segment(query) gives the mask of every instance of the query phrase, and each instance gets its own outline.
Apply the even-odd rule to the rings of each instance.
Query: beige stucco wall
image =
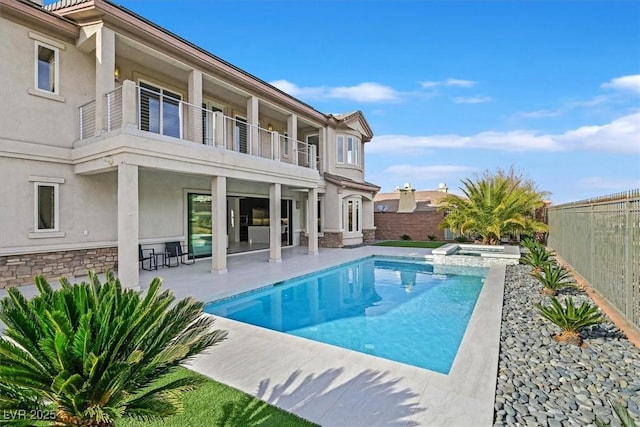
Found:
[[[86,176],[79,176],[74,173],[72,166],[65,164],[0,157],[0,167],[3,183],[0,187],[0,253],[32,251],[61,250],[76,249],[94,246],[102,246],[107,242],[116,242],[116,197],[117,179],[115,173],[109,173]],[[64,233],[64,237],[46,238],[30,238],[29,234],[34,232],[35,187],[33,182],[28,179],[31,175],[65,180],[59,184],[59,198],[60,216],[59,231]]]
[[[2,20],[0,27],[1,52],[0,69],[0,88],[2,88],[2,102],[0,102],[0,138],[31,142],[62,147],[71,147],[72,143],[78,136],[78,107],[94,98],[93,78],[78,79],[79,70],[92,76],[95,69],[95,61],[91,55],[80,52],[74,45],[38,31],[34,31],[8,20]],[[32,95],[29,91],[35,91],[35,41],[33,36],[44,42],[48,40],[62,47],[59,51],[59,97],[53,97]]]

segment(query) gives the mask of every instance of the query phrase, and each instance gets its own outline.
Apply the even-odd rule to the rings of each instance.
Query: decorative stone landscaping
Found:
[[[636,422],[640,423],[640,349],[633,345],[611,321],[592,327],[582,334],[584,342],[583,348],[556,342],[552,337],[560,331],[556,326],[542,318],[535,306],[536,302],[548,305],[550,299],[540,294],[541,284],[527,274],[532,267],[521,265],[507,265],[501,335],[501,342],[494,412],[494,426],[512,425],[527,426],[583,426],[592,425],[595,418],[616,427],[620,424],[607,399],[623,402]],[[581,290],[566,289],[559,292],[558,298],[562,301],[565,296],[572,296],[577,304],[592,300]]]

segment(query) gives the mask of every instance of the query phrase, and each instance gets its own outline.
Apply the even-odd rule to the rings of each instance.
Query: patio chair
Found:
[[[193,254],[186,245],[182,245],[180,241],[175,241],[171,242],[165,242],[165,249],[167,253],[167,263],[169,267],[177,266],[180,264],[192,264],[195,262],[195,258]],[[175,259],[175,265],[172,265],[172,259]]]
[[[157,268],[156,261],[155,252],[153,248],[143,248],[142,245],[139,245],[139,257],[140,267],[144,270],[150,271]],[[145,261],[148,261],[149,268],[145,268]]]

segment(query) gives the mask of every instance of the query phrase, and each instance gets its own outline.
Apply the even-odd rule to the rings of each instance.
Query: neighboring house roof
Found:
[[[414,191],[416,203],[422,202],[429,205],[436,206],[442,198],[451,194],[436,190],[418,190]],[[377,202],[398,201],[400,197],[400,191],[393,191],[395,192],[383,193],[379,193],[375,196],[374,201]]]
[[[324,172],[324,179],[329,182],[341,187],[359,190],[369,191],[374,193],[380,190],[380,187],[374,184],[364,181],[357,181],[349,178]]]

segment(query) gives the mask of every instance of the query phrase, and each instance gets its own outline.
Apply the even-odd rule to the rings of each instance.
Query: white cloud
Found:
[[[323,87],[309,87],[303,88],[296,85],[286,80],[278,80],[270,83],[270,84],[292,96],[299,98],[308,98],[312,99],[321,97],[325,93],[327,89]]]
[[[345,87],[338,87],[330,89],[326,95],[330,98],[335,98],[351,100],[359,102],[368,102],[393,101],[398,99],[398,93],[393,88],[375,83],[366,82],[355,86]]]
[[[421,88],[431,88],[441,86],[446,86],[451,87],[449,86],[460,87],[471,87],[475,86],[477,82],[469,80],[465,80],[452,78],[447,79],[442,81],[427,81],[421,82]]]
[[[610,81],[602,84],[601,87],[606,88],[623,91],[629,91],[637,93],[640,93],[640,73],[635,75],[629,75],[611,79]]]
[[[587,100],[568,102],[554,110],[545,109],[528,112],[519,112],[514,114],[514,117],[521,118],[541,119],[544,118],[558,117],[568,113],[571,111],[579,108],[592,107],[606,102],[609,98],[605,96],[600,95]]]
[[[287,93],[295,97],[307,99],[324,99],[328,98],[341,99],[365,103],[370,102],[382,102],[395,101],[399,99],[399,93],[393,88],[376,83],[368,82],[361,83],[355,86],[333,88],[324,86],[314,87],[300,87],[286,80],[278,80],[270,83],[270,84]]]
[[[367,147],[367,153],[415,153],[419,151],[436,148],[466,148],[511,151],[545,151],[592,150],[612,152],[621,152],[640,155],[640,112],[622,117],[604,125],[585,126],[559,134],[543,134],[527,130],[517,130],[505,132],[487,131],[468,136],[452,134],[444,135],[419,136],[397,135],[386,135],[375,137]]]
[[[589,149],[603,151],[633,153],[640,154],[640,113],[630,114],[614,120],[610,123],[599,126],[584,126],[574,130],[568,131],[556,139],[563,145],[569,145],[576,149]]]
[[[417,179],[423,180],[442,179],[469,173],[477,172],[478,168],[456,165],[441,165],[419,166],[403,164],[388,166],[382,173],[400,177],[414,177]]]
[[[621,192],[632,189],[640,188],[640,179],[632,180],[618,180],[597,176],[580,179],[580,184],[594,190],[604,190],[608,191]]]
[[[491,102],[492,98],[488,96],[477,96],[475,97],[457,97],[452,100],[456,103],[465,104],[475,104]]]

